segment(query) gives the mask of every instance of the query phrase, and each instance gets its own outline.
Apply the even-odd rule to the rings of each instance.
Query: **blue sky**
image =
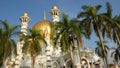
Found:
[[[81,6],[86,5],[90,5],[94,6],[99,4],[103,6],[100,11],[102,12],[105,11],[106,7],[105,6],[106,2],[108,2],[112,5],[113,9],[113,16],[116,15],[118,15],[120,12],[119,5],[120,7],[120,0],[0,0],[0,20],[6,20],[12,25],[19,25],[22,23],[19,21],[19,17],[25,12],[27,12],[28,13],[30,18],[31,18],[31,20],[29,24],[30,28],[31,27],[37,22],[43,19],[43,13],[45,9],[47,16],[47,20],[51,21],[51,17],[49,13],[51,8],[52,8],[53,5],[59,6],[57,7],[63,12],[69,15],[70,18],[72,18],[76,17],[77,14],[82,11]],[[94,36],[93,35],[95,34],[93,34],[91,40],[87,41],[89,40],[82,39],[84,40],[84,44],[92,48],[96,47],[95,46],[94,40],[99,40]],[[113,43],[109,43],[109,45],[114,45]],[[110,42],[112,42],[111,40]]]

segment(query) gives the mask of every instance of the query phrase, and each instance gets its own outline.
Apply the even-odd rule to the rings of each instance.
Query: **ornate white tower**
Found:
[[[56,7],[58,6],[53,6],[50,12],[50,14],[52,17],[52,22],[56,23],[60,21],[59,14],[60,16],[60,10]]]
[[[59,16],[61,12],[60,11],[57,6],[53,6],[50,12],[50,14],[52,17],[52,23],[53,21],[54,25],[58,25],[56,24],[60,21],[60,17]],[[63,61],[64,61],[63,56],[61,53],[62,52],[60,44],[60,40],[62,36],[60,34],[60,36],[57,42],[56,47],[54,50],[53,55],[54,53],[54,57],[59,57],[63,58],[59,60],[62,60],[60,61],[61,65],[59,66],[64,66],[64,62]],[[54,33],[55,33],[53,37],[55,38],[56,36],[60,31],[59,29],[57,30],[55,30]]]
[[[17,45],[17,55],[15,59],[15,64],[14,68],[20,68],[21,63],[23,55],[22,52],[22,48],[24,44],[24,41],[22,40],[18,40]],[[27,13],[24,13],[23,16],[20,17],[20,21],[22,22],[21,27],[21,31],[25,36],[27,33],[28,23],[30,22],[30,18],[29,18]]]
[[[20,21],[22,22],[21,27],[21,32],[26,35],[28,26],[29,21],[30,23],[30,18],[29,18],[27,13],[24,13],[23,16],[20,17]]]

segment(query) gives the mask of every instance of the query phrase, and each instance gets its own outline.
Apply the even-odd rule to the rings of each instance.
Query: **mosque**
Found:
[[[74,49],[73,52],[73,61],[70,56],[70,52],[62,53],[62,51],[59,43],[57,44],[57,48],[53,48],[53,44],[51,42],[55,41],[51,38],[51,22],[54,23],[57,24],[60,20],[60,15],[61,11],[59,10],[57,6],[53,6],[51,10],[50,9],[50,14],[52,18],[52,21],[48,21],[46,18],[46,14],[44,11],[44,19],[36,23],[36,24],[31,28],[37,30],[41,30],[42,32],[41,34],[45,36],[43,36],[46,42],[47,42],[47,46],[40,46],[42,47],[42,51],[40,55],[36,56],[35,61],[35,63],[34,68],[103,68],[102,59],[96,55],[94,51],[89,49],[90,48],[84,47],[84,49],[80,50],[81,55],[81,59],[79,56],[79,53],[77,49]],[[31,56],[28,54],[27,53],[25,57],[22,52],[22,48],[24,45],[24,41],[17,41],[17,54],[18,54],[15,58],[14,55],[11,59],[11,61],[6,62],[6,68],[30,68],[31,66]],[[30,21],[30,19],[27,13],[24,13],[23,16],[20,17],[21,25],[21,32],[26,35],[27,33],[28,24]],[[54,41],[51,41],[52,40]]]

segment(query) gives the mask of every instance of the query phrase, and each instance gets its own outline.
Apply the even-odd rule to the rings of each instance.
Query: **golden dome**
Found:
[[[46,20],[46,15],[44,11],[44,19],[43,20],[36,23],[32,28],[33,29],[41,32],[39,33],[44,37],[45,32],[49,37],[51,34],[51,26],[50,22]]]
[[[50,22],[46,20],[41,20],[43,21],[40,21],[33,26],[32,29],[39,31],[40,31],[40,33],[43,37],[45,32],[45,31],[48,33],[46,34],[50,36],[51,32],[51,26]]]

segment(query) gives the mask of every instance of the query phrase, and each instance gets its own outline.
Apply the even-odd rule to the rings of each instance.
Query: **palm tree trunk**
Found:
[[[81,57],[80,46],[82,46],[82,40],[80,39],[78,39],[79,44],[78,45],[78,49],[80,61],[80,66],[81,64]]]
[[[80,66],[81,64],[81,54],[80,49],[80,45],[78,46],[78,50],[80,61]]]
[[[34,53],[34,48],[32,44],[31,48],[32,46],[31,53],[31,68],[34,68],[34,60],[35,62],[34,58],[35,60]]]
[[[71,40],[70,45],[70,55],[72,62],[72,66],[74,62],[73,59],[73,49],[72,45],[74,44]]]
[[[2,68],[5,68],[5,60],[3,58]]]
[[[120,44],[120,40],[116,31],[114,30],[118,43]]]
[[[72,49],[73,51],[72,45],[70,45],[70,55],[73,63],[73,54]]]
[[[107,66],[107,68],[109,68],[108,61],[107,62],[107,57],[103,58],[105,59],[105,62]]]
[[[102,49],[103,55],[104,58],[103,58],[105,62],[105,63],[107,66],[107,68],[108,68],[107,55],[105,51],[104,43],[103,42],[103,38],[98,27],[97,26],[97,31],[99,39],[100,40]]]
[[[34,68],[35,58],[34,54],[32,54],[31,57],[31,68]]]
[[[3,59],[2,68],[5,68],[6,63],[5,65],[6,57],[6,48],[5,50],[6,46],[5,48],[6,45],[3,45]],[[7,43],[7,42],[6,41],[6,43]]]
[[[74,33],[72,33],[72,40],[70,46],[70,51],[72,62],[73,64],[73,47],[71,46],[74,46]]]
[[[6,68],[6,53],[4,53],[3,60],[2,68]]]

